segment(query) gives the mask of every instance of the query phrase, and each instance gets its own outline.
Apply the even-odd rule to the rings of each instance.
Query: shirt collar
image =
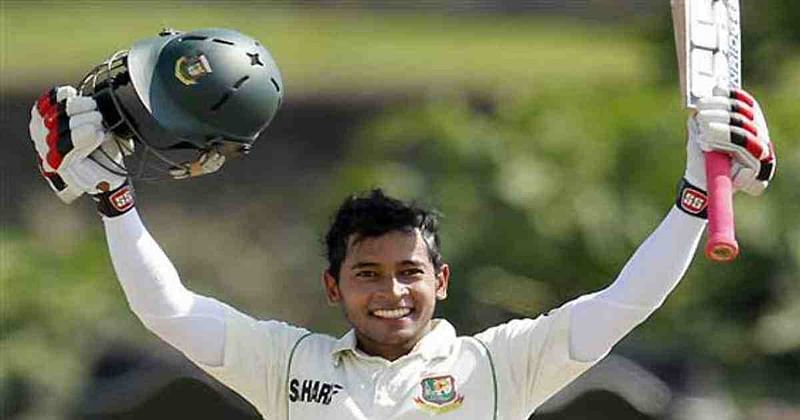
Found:
[[[432,319],[432,329],[423,336],[407,356],[419,355],[429,360],[437,358],[446,357],[450,354],[456,335],[454,327],[445,319]],[[336,341],[331,353],[334,365],[338,366],[343,355],[350,353],[362,358],[370,357],[356,348],[357,342],[354,328],[352,329]]]

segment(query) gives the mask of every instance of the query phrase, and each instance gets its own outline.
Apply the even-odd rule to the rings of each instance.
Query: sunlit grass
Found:
[[[47,2],[24,3],[8,2],[3,10],[2,87],[11,88],[33,84],[74,83],[90,68],[118,49],[127,49],[134,40],[154,36],[164,25],[184,30],[211,26],[233,28],[258,38],[267,45],[279,63],[289,95],[301,95],[403,93],[410,89],[439,91],[456,88],[469,88],[487,91],[526,91],[547,85],[570,86],[595,85],[599,83],[637,83],[643,80],[646,57],[641,39],[618,29],[565,20],[506,16],[456,16],[409,14],[378,14],[355,10],[276,9],[264,5],[233,5],[94,2],[55,3]]]

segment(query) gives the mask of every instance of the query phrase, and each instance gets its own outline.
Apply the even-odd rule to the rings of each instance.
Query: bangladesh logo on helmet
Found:
[[[203,77],[207,74],[213,72],[208,60],[202,53],[196,56],[182,56],[176,61],[175,68],[175,76],[179,81],[185,85],[195,85]]]
[[[451,375],[424,378],[420,383],[421,388],[419,396],[413,399],[418,408],[435,414],[439,414],[457,409],[462,405],[464,397],[456,391],[455,380]]]

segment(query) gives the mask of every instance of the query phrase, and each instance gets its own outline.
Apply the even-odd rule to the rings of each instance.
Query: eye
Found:
[[[424,271],[418,268],[413,268],[409,269],[406,269],[401,271],[401,275],[404,276],[413,276],[420,275],[424,273]]]
[[[361,270],[363,271],[358,271],[355,275],[357,276],[355,277],[366,278],[372,278],[377,276],[378,275],[376,271],[370,270]]]

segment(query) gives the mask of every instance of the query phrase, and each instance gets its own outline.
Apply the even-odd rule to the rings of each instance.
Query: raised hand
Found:
[[[734,190],[741,191],[751,195],[761,195],[774,175],[777,163],[775,151],[771,142],[765,117],[758,103],[752,95],[742,90],[730,90],[716,87],[713,96],[700,99],[697,105],[698,112],[689,119],[689,140],[687,146],[688,153],[686,177],[689,182],[705,190],[706,181],[703,152],[716,151],[727,153],[732,157],[731,174]]]
[[[37,153],[37,160],[40,172],[51,188],[63,202],[70,203],[83,194],[90,194],[98,203],[98,210],[107,216],[115,216],[133,208],[133,194],[125,175],[123,152],[132,149],[132,142],[116,138],[104,128],[102,117],[94,100],[90,97],[79,96],[72,86],[55,87],[41,96],[32,107],[29,128],[31,140]]]

